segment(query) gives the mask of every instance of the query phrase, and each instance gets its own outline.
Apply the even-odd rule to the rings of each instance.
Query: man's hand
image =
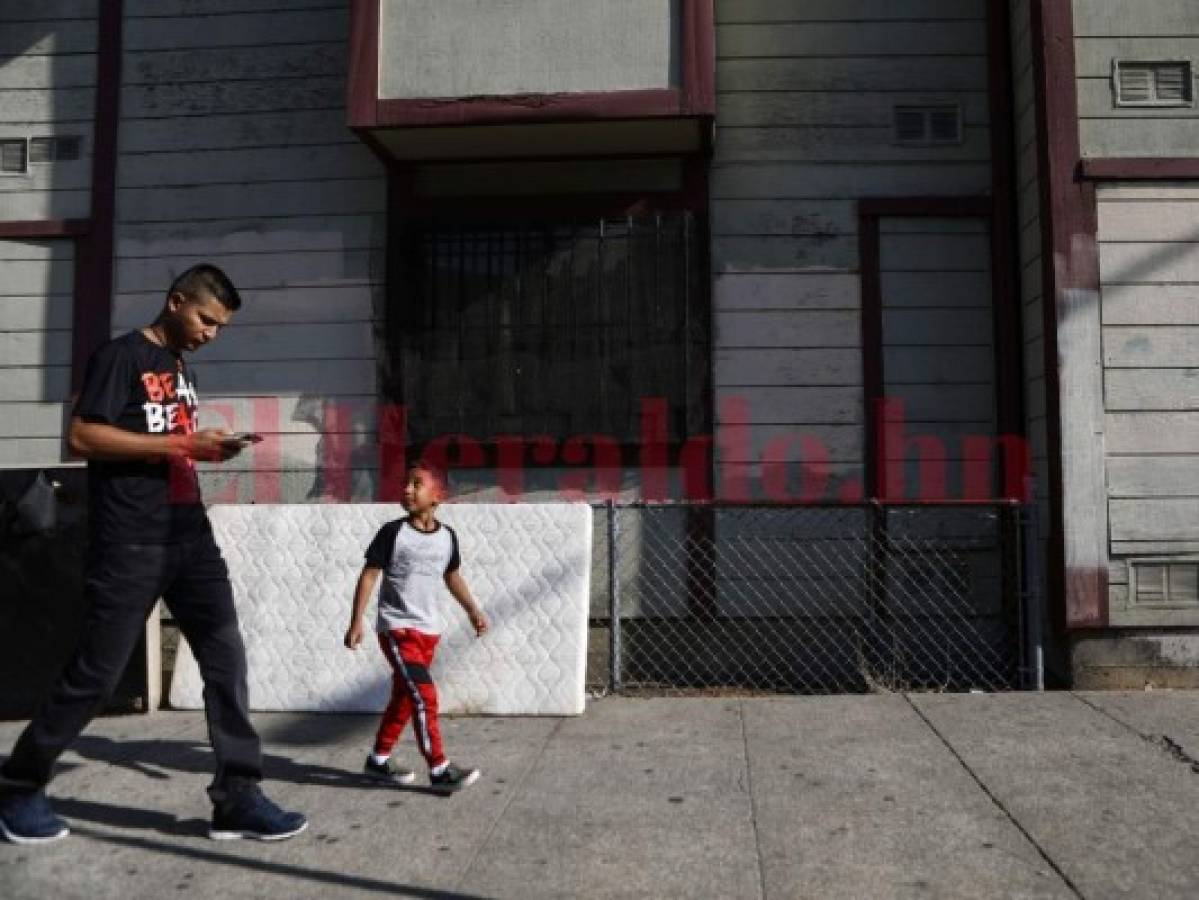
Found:
[[[204,429],[188,435],[185,454],[196,460],[215,461],[225,461],[238,455],[247,445],[233,437],[232,433],[223,429]]]
[[[355,619],[347,630],[344,639],[344,645],[349,649],[356,650],[363,640],[364,634],[364,627],[361,619]]]

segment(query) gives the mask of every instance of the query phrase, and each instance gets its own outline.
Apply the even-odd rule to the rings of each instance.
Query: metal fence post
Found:
[[[1029,654],[1027,645],[1029,634],[1027,619],[1027,577],[1024,569],[1025,561],[1025,533],[1027,524],[1025,504],[1021,503],[1000,507],[1001,520],[1004,524],[1001,538],[1005,559],[1010,561],[1010,575],[1005,574],[1005,579],[1010,577],[1010,584],[1004,586],[1005,598],[1010,590],[1015,599],[1017,652],[1016,657],[1016,679],[1015,686],[1019,689],[1027,689],[1029,680],[1028,658]],[[1009,567],[1005,564],[1005,573]]]
[[[621,634],[619,575],[619,531],[617,519],[617,509],[614,501],[610,499],[606,502],[607,512],[608,567],[610,623],[609,624],[609,668],[610,690],[614,693],[618,693],[621,686]]]
[[[1024,507],[1029,518],[1024,532],[1026,549],[1024,569],[1027,581],[1027,603],[1028,649],[1031,658],[1025,663],[1031,668],[1034,690],[1044,691],[1044,655],[1042,622],[1043,616],[1041,587],[1042,571],[1039,558],[1040,546],[1040,520],[1037,504],[1035,479],[1029,477],[1026,494],[1027,502]]]

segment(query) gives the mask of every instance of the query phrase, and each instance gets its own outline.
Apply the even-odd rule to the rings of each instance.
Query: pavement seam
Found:
[[[765,898],[767,894],[765,868],[758,824],[758,814],[749,754],[748,737],[745,721],[745,703],[742,699],[738,704],[738,710],[743,742],[743,753],[746,775],[746,789],[749,794],[751,827],[754,837],[759,879],[759,896]]]
[[[1111,712],[1091,702],[1087,699],[1071,691],[1072,697],[1092,710],[1102,715],[1147,743],[1170,756],[1175,760],[1188,766],[1193,773],[1199,773],[1199,760],[1187,753],[1179,743],[1167,735],[1142,732],[1130,723],[1126,722]]]
[[[479,841],[475,851],[455,882],[455,888],[459,889],[469,875],[495,830],[535,769],[536,769],[550,744],[564,726],[566,718],[559,718],[530,762],[512,787],[507,799],[492,821],[486,832]]]
[[[972,769],[963,757],[934,724],[912,700],[908,694],[902,693],[902,697],[915,713],[926,725],[990,801],[1024,837],[1073,894],[1081,900],[1085,900],[1083,893],[1066,873],[1052,858],[1047,851]]]

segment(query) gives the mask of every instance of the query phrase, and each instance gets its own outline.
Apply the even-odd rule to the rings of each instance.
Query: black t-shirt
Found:
[[[197,400],[194,375],[181,357],[152,342],[138,329],[98,347],[90,359],[74,415],[86,421],[109,424],[133,432],[157,434],[189,434],[196,430]],[[193,461],[179,456],[167,456],[157,461],[88,461],[90,531],[94,540],[109,543],[170,543],[201,535],[208,525]]]

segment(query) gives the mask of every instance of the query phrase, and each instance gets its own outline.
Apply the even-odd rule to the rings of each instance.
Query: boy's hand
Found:
[[[348,628],[344,638],[344,645],[349,649],[356,650],[363,640],[364,634],[364,628],[361,619],[357,619]]]
[[[482,612],[476,608],[472,610],[468,613],[469,619],[476,632],[476,636],[480,637],[488,630],[489,624],[486,618]]]

